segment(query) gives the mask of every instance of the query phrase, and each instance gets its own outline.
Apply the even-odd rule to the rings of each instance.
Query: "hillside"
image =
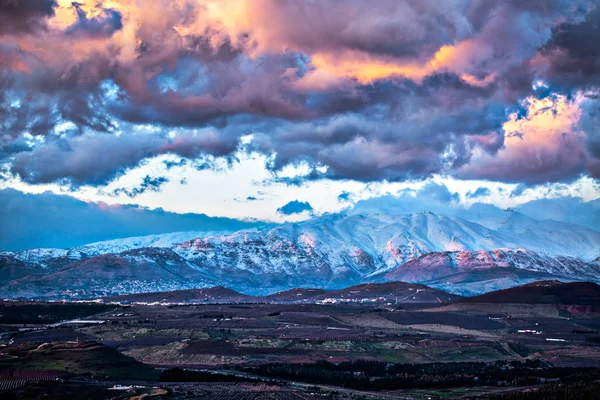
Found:
[[[590,282],[578,282],[564,283],[556,281],[541,281],[508,289],[491,292],[477,296],[464,298],[459,302],[468,303],[508,303],[531,304],[583,305],[589,305],[600,306],[600,285]]]
[[[18,344],[6,347],[0,351],[0,369],[25,370],[50,371],[58,371],[77,375],[88,374],[96,376],[106,376],[111,378],[145,380],[158,380],[160,372],[127,356],[110,347],[94,341],[73,341],[71,342],[55,342],[42,344],[33,342]]]
[[[166,303],[229,303],[251,301],[252,297],[245,295],[224,287],[220,286],[202,289],[196,289],[180,290],[165,292],[158,292],[142,293],[105,297],[102,301],[109,302],[136,302],[153,303],[157,302]]]
[[[240,302],[255,303],[312,303],[321,302],[328,299],[333,299],[341,301],[367,301],[372,300],[382,302],[415,303],[437,303],[457,300],[461,297],[422,285],[399,282],[387,282],[385,283],[370,283],[353,286],[338,290],[331,290],[304,288],[295,288],[263,296],[253,296],[242,294],[230,289],[220,286],[202,289],[194,289],[163,292],[144,293],[116,296],[102,297],[103,302],[186,303],[236,303]]]
[[[358,300],[366,298],[382,298],[389,302],[408,303],[440,303],[453,301],[461,297],[423,285],[403,282],[387,282],[385,283],[368,283],[354,286],[339,290],[328,291],[315,297],[316,299],[335,298],[353,300]]]

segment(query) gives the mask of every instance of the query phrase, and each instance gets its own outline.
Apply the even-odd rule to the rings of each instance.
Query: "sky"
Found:
[[[364,200],[383,205],[387,199],[431,201],[431,187],[443,187],[453,208],[482,203],[502,208],[523,206],[538,217],[570,218],[567,204],[576,205],[572,220],[581,224],[583,213],[600,198],[600,47],[600,1],[574,0],[368,0],[78,0],[0,0],[0,187],[3,212],[17,222],[22,210],[15,205],[19,196],[28,200],[28,222],[35,225],[52,198],[63,225],[68,222],[64,201],[90,205],[96,212],[116,208],[173,214],[196,214],[250,221],[286,222],[351,209]],[[188,225],[167,219],[162,230],[181,230]],[[61,240],[45,221],[33,227]],[[132,233],[115,225],[114,237]],[[4,226],[2,236],[14,234],[14,229]],[[115,223],[109,217],[89,220]],[[24,240],[13,248],[30,245]]]

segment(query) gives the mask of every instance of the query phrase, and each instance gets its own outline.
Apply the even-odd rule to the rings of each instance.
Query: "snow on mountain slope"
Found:
[[[162,248],[169,248],[177,244],[194,238],[218,235],[226,235],[232,233],[227,231],[220,231],[216,232],[206,231],[191,231],[187,232],[177,232],[166,234],[153,235],[111,240],[93,243],[78,247],[73,250],[92,256],[109,253],[114,254],[130,250],[149,247]]]
[[[11,298],[50,299],[65,297],[72,298],[87,298],[129,293],[185,289],[208,286],[214,286],[214,282],[206,278],[199,269],[168,249],[152,248],[144,248],[126,251],[119,254],[106,254],[74,261],[46,273],[38,273],[13,280],[0,287],[0,298]]]
[[[67,249],[39,248],[41,249],[33,249],[20,252],[5,252],[0,254],[6,257],[13,257],[18,260],[27,263],[31,263],[39,265],[42,268],[46,268],[52,264],[52,260],[62,260],[67,262],[70,260],[77,260],[83,257],[81,253],[75,250]]]
[[[142,283],[146,268],[149,282],[139,287],[151,286],[158,291],[162,285],[171,290],[192,281],[198,276],[198,282],[221,285],[250,294],[266,294],[295,287],[316,287],[337,289],[360,283],[393,279],[429,284],[456,293],[476,293],[482,289],[496,289],[537,279],[556,277],[577,280],[598,280],[600,266],[591,262],[600,252],[600,232],[575,225],[552,221],[538,221],[507,210],[495,230],[461,218],[438,215],[429,212],[403,215],[369,214],[344,214],[326,215],[303,222],[261,227],[227,234],[202,232],[199,237],[193,232],[133,238],[96,243],[70,250],[37,250],[19,253],[4,253],[4,263],[14,269],[17,264],[13,259],[52,266],[28,280],[22,279],[10,286],[15,291],[26,285],[29,293],[34,293],[37,283],[51,291],[52,274],[60,273],[58,283],[74,282],[80,290],[86,293],[86,279],[94,282],[94,287],[104,290],[101,281],[106,278],[111,291],[121,294],[139,290],[133,285],[117,283],[132,279]],[[95,260],[93,265],[103,265],[103,255],[115,255],[110,259],[115,268],[103,271],[104,278],[98,279],[87,260]]]
[[[539,221],[525,216],[516,212],[511,212],[497,231],[519,237],[520,246],[529,250],[542,251],[552,254],[568,255],[582,258],[586,260],[590,260],[597,256],[600,251],[600,247],[599,232],[586,227],[568,223],[556,221],[549,219]],[[564,250],[568,246],[568,251]]]
[[[169,248],[179,243],[195,238],[207,236],[229,234],[232,232],[224,231],[215,232],[195,231],[177,232],[166,234],[133,237],[97,242],[70,249],[44,248],[34,249],[17,252],[0,252],[0,255],[7,257],[13,257],[19,261],[37,264],[44,268],[52,264],[50,260],[57,260],[61,259],[67,262],[104,254],[117,254],[125,251],[143,248]]]
[[[328,215],[304,222],[238,232],[231,235],[199,238],[182,243],[172,248],[176,253],[210,273],[219,281],[232,281],[236,288],[255,290],[257,285],[271,289],[299,286],[314,286],[315,280],[322,287],[336,288],[374,279],[411,261],[430,253],[474,252],[500,249],[519,249],[525,242],[531,256],[519,258],[517,265],[534,274],[598,278],[594,271],[590,272],[587,263],[577,258],[589,259],[598,252],[600,233],[589,229],[561,223],[541,223],[537,226],[549,232],[531,232],[532,222],[513,231],[506,227],[495,231],[459,218],[442,216],[430,213],[419,213],[410,215]],[[496,268],[495,263],[506,264],[507,260],[495,259],[489,262],[486,268]],[[414,276],[413,282],[420,282],[430,278]],[[560,226],[570,233],[560,236]],[[538,253],[540,257],[534,262],[530,260]],[[567,266],[573,266],[582,263],[576,268]],[[512,253],[508,250],[505,257]]]
[[[415,279],[425,281],[443,278],[461,272],[466,272],[480,269],[501,268],[514,268],[551,274],[559,276],[574,276],[592,279],[597,279],[600,275],[600,266],[572,257],[545,255],[526,250],[497,249],[492,251],[484,251],[436,252],[427,254],[417,259],[408,262],[386,274],[386,278],[392,280],[401,280],[409,282]]]
[[[298,263],[312,260],[329,265],[333,271],[337,270],[341,272],[349,269],[360,274],[370,274],[391,269],[431,252],[492,250],[500,248],[514,249],[523,248],[544,254],[578,257],[588,260],[596,256],[600,247],[600,233],[583,227],[545,220],[535,225],[530,221],[526,226],[506,227],[495,231],[457,217],[447,217],[429,213],[419,213],[410,215],[329,215],[299,223],[241,231],[231,235],[206,237],[192,240],[175,246],[174,250],[184,258],[209,265],[225,264],[234,265],[241,270],[262,271],[293,270]]]

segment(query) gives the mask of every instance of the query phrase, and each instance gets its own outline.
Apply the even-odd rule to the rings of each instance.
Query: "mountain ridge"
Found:
[[[405,215],[369,214],[331,214],[298,223],[259,227],[230,233],[215,233],[188,239],[194,233],[180,233],[96,243],[72,249],[37,249],[19,253],[0,253],[0,270],[9,270],[14,278],[0,285],[0,296],[49,296],[58,289],[62,296],[85,297],[126,293],[198,288],[220,285],[258,296],[289,288],[317,286],[326,289],[338,289],[362,283],[400,280],[424,284],[457,294],[477,294],[542,279],[583,280],[598,280],[600,264],[591,260],[598,256],[600,233],[585,227],[553,221],[539,221],[511,213],[508,221],[497,231],[464,219],[425,212]],[[30,273],[24,275],[15,273],[15,267],[20,261]],[[160,247],[137,247],[153,244]]]

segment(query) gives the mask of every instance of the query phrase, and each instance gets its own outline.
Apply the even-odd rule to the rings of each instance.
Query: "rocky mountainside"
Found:
[[[336,289],[367,282],[403,281],[422,283],[457,294],[476,294],[542,279],[583,280],[599,280],[600,266],[594,260],[600,252],[600,233],[585,227],[553,221],[537,221],[514,212],[507,212],[494,230],[461,218],[427,213],[402,215],[366,214],[344,215],[326,215],[303,222],[264,227],[232,233],[207,234],[183,233],[117,240],[92,244],[72,249],[39,249],[16,253],[0,253],[0,272],[6,272],[0,282],[0,296],[11,298],[92,297],[154,291],[165,291],[222,285],[247,294],[262,295],[297,287]]]
[[[516,286],[524,282],[549,279],[595,281],[600,280],[600,264],[592,262],[587,262],[575,257],[563,256],[556,256],[525,250],[496,249],[491,251],[432,252],[410,261],[385,274],[383,279],[423,283],[465,295],[478,294],[500,288]]]

